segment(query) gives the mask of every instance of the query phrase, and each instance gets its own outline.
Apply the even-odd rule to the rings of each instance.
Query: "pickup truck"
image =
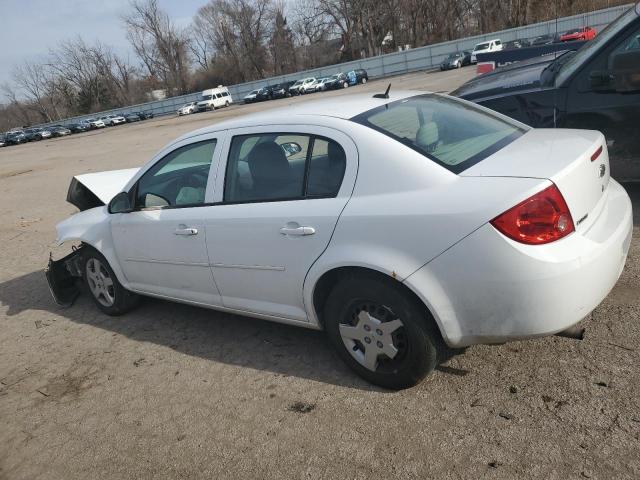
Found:
[[[601,131],[606,137],[611,163],[611,174],[619,180],[640,180],[640,2],[615,20],[597,36],[576,51],[569,51],[550,59],[542,57],[505,66],[470,80],[451,94],[482,105],[535,127],[577,128]]]

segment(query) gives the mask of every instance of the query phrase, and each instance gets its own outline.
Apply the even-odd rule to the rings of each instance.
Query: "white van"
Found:
[[[205,90],[202,93],[202,98],[197,104],[198,111],[213,110],[221,107],[228,106],[234,102],[227,88],[221,85],[216,88]]]
[[[471,55],[471,63],[475,64],[477,61],[476,54],[493,52],[496,51],[500,51],[504,48],[500,39],[492,39],[494,40],[485,41],[477,44],[474,49]]]

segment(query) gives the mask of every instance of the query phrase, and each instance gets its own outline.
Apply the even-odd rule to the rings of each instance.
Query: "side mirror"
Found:
[[[301,152],[302,148],[298,143],[294,142],[288,142],[282,144],[281,147],[285,153],[287,157],[294,155]]]
[[[613,57],[612,62],[612,72],[614,79],[615,91],[623,93],[640,91],[640,49],[619,52]]]
[[[108,205],[108,211],[110,214],[121,213],[127,213],[133,211],[131,204],[128,192],[121,192],[111,199]]]

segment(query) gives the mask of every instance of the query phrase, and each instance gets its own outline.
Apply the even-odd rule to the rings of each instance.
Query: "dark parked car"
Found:
[[[27,129],[23,131],[27,141],[37,141],[52,137],[52,133],[49,130],[38,127],[34,127],[36,128]]]
[[[292,96],[288,89],[296,82],[294,81],[286,81],[275,85],[272,91],[272,98],[275,99],[288,97]]]
[[[125,115],[124,116],[126,123],[130,123],[140,121],[141,119],[138,113],[129,113]]]
[[[470,65],[471,61],[471,53],[467,51],[462,51],[460,52],[452,53],[441,63],[440,68],[441,71],[452,69],[460,68],[467,65]]]
[[[638,134],[640,122],[640,3],[623,14],[592,40],[585,44],[578,51],[568,51],[554,60],[542,57],[500,68],[471,80],[456,90],[452,94],[478,103],[535,127],[555,127],[600,130],[607,139],[612,175],[619,179],[640,179],[640,138]]]
[[[527,40],[523,39],[520,39],[516,40],[510,41],[503,43],[503,50],[507,50],[525,48],[529,46],[530,46],[530,44]]]
[[[552,44],[558,41],[558,40],[555,35],[542,35],[532,39],[530,42],[530,46],[536,46],[547,45]]]
[[[48,127],[48,129],[53,137],[60,137],[64,136],[69,135],[72,133],[70,129],[60,125],[56,125],[54,126]]]
[[[131,112],[136,115],[140,118],[140,120],[144,120],[154,118],[154,114],[153,112],[149,110],[150,111],[144,111]]]
[[[17,132],[9,132],[5,134],[5,144],[8,145],[15,145],[27,142],[26,136],[23,132],[19,131]]]
[[[254,101],[264,101],[273,99],[273,92],[277,85],[268,85],[258,90],[258,92],[256,95],[256,100]]]
[[[87,131],[91,127],[86,123],[71,123],[73,124],[68,124],[67,127],[73,133],[78,133]]]
[[[351,71],[346,74],[350,85],[365,84],[368,80],[368,75],[365,69],[357,69]]]
[[[349,85],[349,80],[346,74],[342,73],[333,74],[325,84],[326,89],[329,90],[347,88]]]

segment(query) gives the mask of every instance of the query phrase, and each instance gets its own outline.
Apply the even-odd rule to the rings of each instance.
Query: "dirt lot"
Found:
[[[419,386],[396,394],[370,386],[351,373],[331,350],[321,333],[151,299],[125,317],[111,318],[99,313],[86,296],[69,309],[56,308],[50,297],[42,270],[55,239],[54,224],[75,211],[64,199],[71,175],[140,165],[168,141],[189,130],[242,113],[303,101],[306,97],[177,118],[166,118],[0,150],[0,240],[3,246],[0,257],[0,479],[199,478],[640,478],[640,218],[636,213],[634,237],[626,269],[611,295],[584,322],[588,332],[583,342],[555,337],[498,346],[476,346],[456,355]],[[393,87],[450,91],[472,75],[471,69],[441,73],[418,73],[392,79]],[[640,212],[640,187],[627,185],[636,211]],[[371,82],[358,90],[383,91],[387,80]],[[322,95],[349,95],[352,89]]]

